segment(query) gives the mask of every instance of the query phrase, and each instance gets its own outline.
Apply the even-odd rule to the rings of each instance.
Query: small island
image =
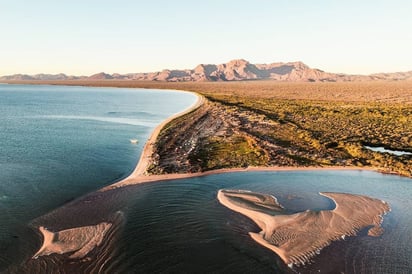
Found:
[[[217,195],[219,202],[223,205],[250,218],[259,226],[262,231],[258,233],[250,232],[250,236],[257,242],[275,252],[288,266],[305,264],[319,253],[321,249],[327,246],[333,241],[343,239],[347,236],[355,236],[359,230],[371,226],[368,232],[368,236],[380,236],[383,232],[381,226],[383,215],[390,211],[390,207],[385,201],[360,195],[341,193],[324,192],[320,194],[334,201],[336,206],[333,210],[324,210],[318,211],[308,210],[290,215],[282,215],[282,207],[273,196],[236,190],[220,190]],[[273,214],[265,213],[269,208]]]

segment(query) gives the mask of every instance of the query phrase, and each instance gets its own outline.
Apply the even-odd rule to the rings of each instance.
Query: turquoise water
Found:
[[[0,85],[0,265],[0,269],[12,261],[10,250],[15,251],[19,235],[25,228],[29,221],[75,198],[114,182],[130,173],[135,166],[145,142],[156,125],[169,116],[186,108],[195,102],[196,98],[193,94],[154,90],[51,86],[5,85]],[[139,144],[131,144],[129,139],[139,139]]]
[[[1,117],[1,153],[0,206],[4,217],[0,221],[0,270],[12,273],[318,273],[412,273],[412,179],[366,171],[313,171],[233,173],[131,186],[104,192],[90,192],[127,175],[132,170],[141,151],[141,147],[155,125],[171,113],[182,110],[194,102],[195,98],[186,94],[155,91],[53,87],[0,87],[14,89],[18,92],[0,91]],[[332,209],[335,205],[317,192],[343,192],[367,195],[387,201],[393,210],[383,218],[384,235],[376,238],[367,236],[366,231],[360,231],[358,236],[335,242],[325,248],[306,266],[290,269],[272,252],[254,242],[247,233],[260,231],[251,220],[220,205],[216,198],[218,190],[223,188],[248,190],[274,195],[290,213],[306,210]],[[102,246],[93,250],[84,261],[70,260],[64,255],[56,254],[30,259],[42,243],[36,227],[42,225],[53,231],[82,226],[93,225],[104,221],[114,224]],[[142,141],[136,146],[129,143],[132,137]]]

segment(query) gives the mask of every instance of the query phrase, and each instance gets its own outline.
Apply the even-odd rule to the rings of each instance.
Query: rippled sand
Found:
[[[262,230],[260,233],[250,233],[251,237],[260,244],[272,250],[288,265],[298,264],[305,264],[321,250],[333,241],[343,239],[347,236],[355,236],[360,229],[371,226],[368,232],[369,236],[379,236],[383,231],[380,225],[382,221],[382,216],[390,210],[389,205],[384,201],[360,195],[325,192],[320,194],[333,200],[336,205],[335,209],[316,211],[308,210],[290,215],[281,215],[282,207],[273,196],[263,194],[234,190],[219,190],[217,197],[221,204],[252,219]],[[279,215],[267,214],[268,207],[275,211]]]
[[[68,229],[56,232],[52,232],[41,226],[39,229],[43,236],[43,244],[37,253],[32,257],[35,258],[42,256],[49,255],[54,253],[61,254],[72,252],[75,252],[68,257],[72,259],[84,257],[93,249],[101,244],[107,231],[109,230],[112,225],[111,223],[104,222],[93,226],[85,226]]]

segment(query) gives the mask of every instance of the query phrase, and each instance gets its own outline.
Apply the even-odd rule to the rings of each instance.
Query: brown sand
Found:
[[[350,194],[325,192],[320,194],[333,200],[337,206],[332,210],[324,210],[317,212],[309,210],[291,215],[277,215],[273,216],[265,213],[260,210],[252,210],[249,206],[245,206],[241,200],[244,195],[244,202],[249,203],[254,200],[250,198],[251,192],[246,195],[241,192],[237,191],[220,190],[217,196],[220,203],[232,210],[240,213],[252,219],[262,230],[260,233],[250,233],[251,237],[257,242],[273,251],[288,265],[299,264],[305,264],[313,257],[320,252],[320,250],[334,241],[342,239],[346,236],[355,236],[358,231],[368,226],[373,226],[369,231],[368,235],[373,236],[378,236],[384,231],[380,226],[382,220],[382,216],[390,210],[389,204],[383,201],[365,196]],[[263,194],[257,194],[259,198]],[[277,207],[282,207],[279,203]]]
[[[93,249],[101,244],[105,235],[112,225],[113,224],[104,222],[93,226],[86,226],[68,229],[56,232],[52,232],[41,226],[39,229],[43,236],[43,244],[36,254],[32,257],[35,258],[42,256],[49,255],[54,253],[61,254],[72,252],[75,252],[68,257],[73,259],[78,258],[83,258]]]

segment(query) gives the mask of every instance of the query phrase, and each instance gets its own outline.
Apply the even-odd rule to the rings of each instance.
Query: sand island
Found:
[[[63,254],[73,252],[69,257],[71,259],[80,259],[86,256],[93,249],[101,244],[107,232],[112,225],[111,223],[103,222],[93,226],[78,227],[55,232],[50,231],[42,226],[39,229],[43,236],[43,244],[33,257],[34,258],[41,256],[49,255],[54,253]]]
[[[384,231],[381,227],[382,216],[390,210],[389,205],[384,201],[360,195],[341,193],[324,192],[320,194],[334,201],[336,207],[332,210],[313,211],[309,210],[289,215],[282,215],[283,208],[273,196],[236,190],[219,190],[217,197],[220,203],[230,209],[246,216],[254,221],[260,228],[262,232],[256,233],[250,232],[250,236],[257,242],[273,251],[288,265],[307,263],[312,258],[333,241],[343,239],[347,236],[355,236],[360,229],[371,226],[368,232],[369,236],[379,236]],[[272,215],[264,211],[269,209],[277,213]]]

